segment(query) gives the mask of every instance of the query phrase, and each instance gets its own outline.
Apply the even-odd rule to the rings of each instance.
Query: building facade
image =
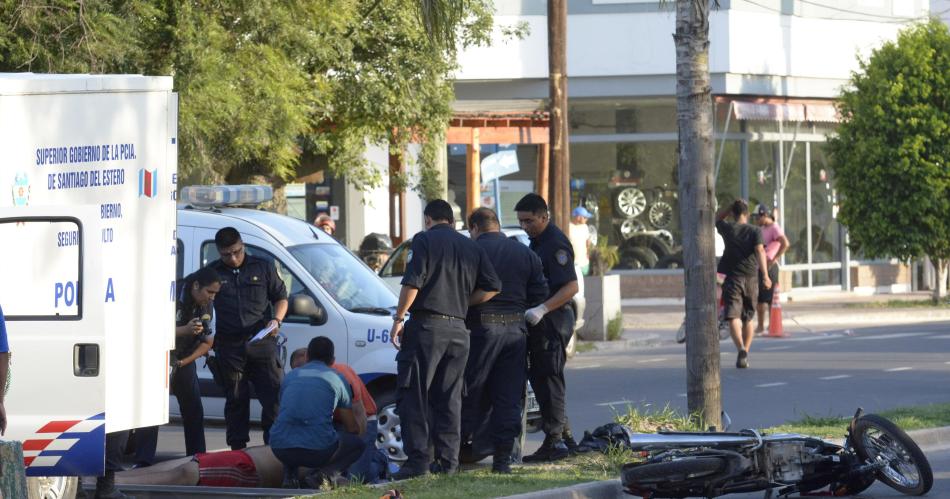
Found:
[[[833,102],[862,58],[886,41],[895,39],[900,28],[929,16],[931,6],[927,0],[720,0],[718,9],[711,10],[709,64],[714,98],[717,202],[724,203],[739,197],[774,207],[792,245],[785,255],[783,287],[824,289],[897,290],[910,288],[910,273],[891,262],[860,262],[859,255],[849,255],[842,242],[846,236],[836,221],[837,194],[824,143],[838,121]],[[642,276],[674,275],[681,262],[676,166],[675,59],[673,2],[634,0],[569,0],[568,5],[568,83],[572,198],[596,214],[592,222],[600,236],[621,247],[622,267]],[[470,49],[461,54],[456,84],[457,107],[471,111],[542,110],[548,93],[546,3],[542,0],[496,0],[496,41],[492,46]],[[517,158],[517,165],[504,175],[479,187],[487,204],[494,204],[503,215],[503,224],[520,194],[534,190],[539,151],[534,145],[496,144],[481,148],[482,165],[500,151]],[[464,145],[449,143],[447,177],[450,200],[462,206],[467,192]],[[505,38],[503,27],[528,26],[529,34],[521,39]],[[866,278],[882,274],[861,269],[860,265],[887,265],[889,278]]]

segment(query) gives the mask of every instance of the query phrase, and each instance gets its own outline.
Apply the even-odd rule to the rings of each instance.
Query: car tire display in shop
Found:
[[[636,217],[646,209],[647,201],[645,194],[638,187],[625,187],[616,192],[614,201],[615,207],[619,214],[628,217]]]
[[[661,258],[674,252],[672,247],[662,238],[651,233],[642,233],[636,235],[625,243],[626,246],[635,247],[642,247],[651,250],[657,257],[657,259]]]
[[[644,224],[635,218],[628,218],[621,223],[619,227],[621,237],[625,240],[629,239],[638,233],[642,232],[647,229]]]
[[[673,209],[671,205],[664,201],[656,201],[650,208],[648,212],[648,219],[653,226],[659,229],[665,229],[671,224],[673,217]]]
[[[648,248],[637,246],[628,246],[620,251],[620,265],[625,268],[634,269],[649,269],[654,267],[658,261],[657,254]]]
[[[681,250],[677,252],[663,257],[658,261],[656,268],[663,269],[677,269],[683,267],[683,255]]]
[[[655,231],[655,237],[656,237],[665,243],[672,249],[675,245],[675,240],[672,233],[669,230],[663,229]]]

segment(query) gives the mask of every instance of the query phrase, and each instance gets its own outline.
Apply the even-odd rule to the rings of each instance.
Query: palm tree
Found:
[[[708,61],[710,4],[716,0],[677,0],[675,34],[676,56],[679,192],[683,241],[684,273],[686,292],[687,362],[687,391],[688,409],[691,415],[698,415],[706,425],[721,428],[721,401],[719,340],[717,330],[717,308],[715,296],[714,240],[714,197],[712,119],[712,104]]]

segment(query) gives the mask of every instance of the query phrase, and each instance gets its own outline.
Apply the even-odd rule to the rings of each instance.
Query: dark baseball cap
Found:
[[[756,214],[759,216],[767,216],[771,218],[774,217],[772,208],[764,204],[759,204],[756,210]]]

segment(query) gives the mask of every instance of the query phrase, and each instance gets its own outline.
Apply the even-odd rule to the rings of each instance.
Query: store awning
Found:
[[[732,101],[735,118],[741,120],[807,122],[837,122],[841,120],[833,103],[792,103],[788,102],[780,103],[746,102],[740,101]]]
[[[734,102],[734,111],[736,119],[743,120],[784,121],[806,121],[805,116],[805,108],[803,104],[740,102]]]

